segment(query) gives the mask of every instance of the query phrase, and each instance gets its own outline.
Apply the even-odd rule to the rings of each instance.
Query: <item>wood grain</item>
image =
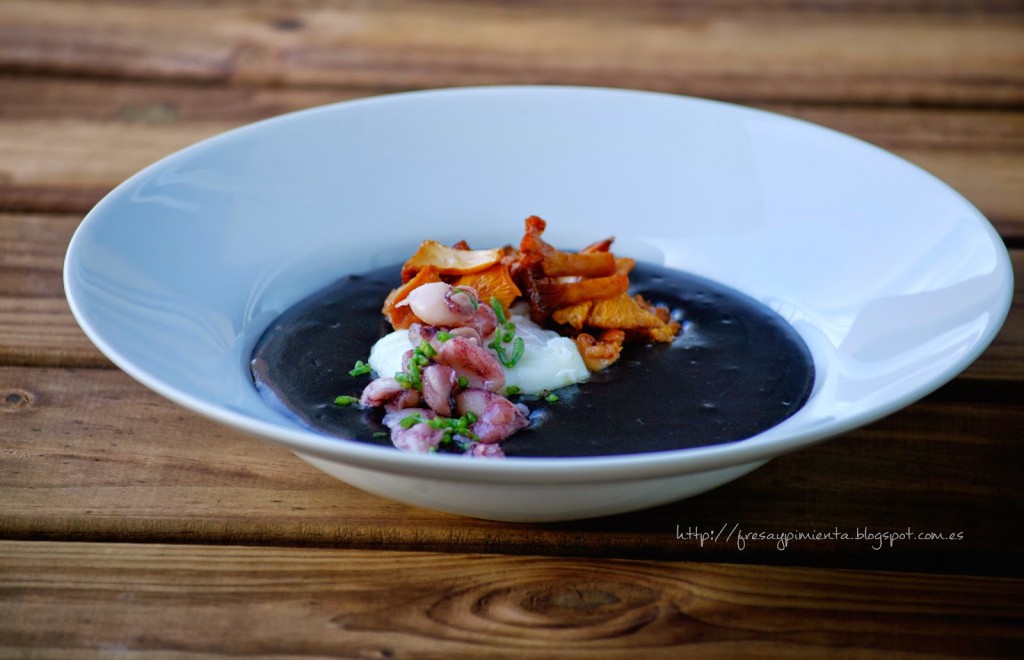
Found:
[[[677,559],[1020,575],[1020,566],[1010,560],[1024,550],[1024,535],[1015,524],[1024,495],[1018,473],[1024,450],[1017,437],[1024,424],[1024,409],[1014,404],[921,403],[876,424],[815,447],[776,460],[743,479],[699,497],[647,511],[590,521],[543,525],[493,523],[426,511],[366,494],[323,475],[284,450],[202,419],[147,391],[117,370],[65,370],[0,367],[0,474],[0,538],[313,545],[336,545],[355,548],[439,550]],[[772,539],[753,539],[740,550],[737,538],[701,543],[686,530],[717,531],[725,525],[750,533],[841,530],[851,537],[793,542],[782,551]],[[918,532],[963,533],[963,540],[941,542],[906,539],[875,549],[883,541],[855,538],[858,530],[901,532],[909,527]]]
[[[0,365],[113,366],[89,341],[76,323],[64,298],[62,279],[63,257],[72,234],[81,220],[81,215],[16,214],[0,213]]]
[[[71,237],[82,216],[65,216],[36,214],[28,215],[0,213],[0,296],[23,297],[57,297],[62,295],[61,275],[64,254]]]
[[[232,128],[231,124],[198,122],[185,124],[171,123],[157,127],[135,123],[95,123],[69,119],[56,121],[44,120],[6,121],[0,124],[0,153],[4,153],[0,178],[6,188],[43,187],[77,190],[88,189],[107,191],[137,171],[157,160],[202,139]]]
[[[701,564],[420,553],[372,553],[358,551],[185,546],[0,542],[0,651],[16,655],[29,649],[39,653],[174,656],[403,657],[636,657],[637,652],[656,657],[890,657],[901,653],[929,656],[1012,656],[1024,652],[1024,609],[1021,604],[1022,583],[1017,580]]]
[[[356,96],[354,91],[322,92],[228,87],[209,89],[192,85],[148,84],[102,81],[54,82],[46,79],[0,76],[5,93],[0,100],[0,210],[87,212],[107,191],[143,167],[194,142],[245,123],[284,112]],[[842,108],[775,103],[760,106],[810,120],[872,142],[928,169],[965,195],[989,217],[1007,241],[1024,241],[1024,197],[1017,192],[1024,188],[1024,119],[1017,113],[1005,111],[948,111],[854,107]]]
[[[6,77],[0,79],[6,93],[0,103],[0,208],[85,211],[107,191],[145,165],[198,140],[246,122],[289,111],[358,96],[351,91],[272,90],[248,87],[209,88],[184,85],[89,81],[55,83],[49,79]],[[1024,121],[1018,113],[998,111],[947,111],[882,108],[843,108],[781,104],[760,104],[767,109],[779,111],[840,130],[892,150],[940,176],[978,205],[994,222],[1008,241],[1024,238],[1024,198],[1016,192],[1024,187]]]
[[[0,87],[5,91],[0,97],[0,121],[49,120],[73,120],[105,123],[148,124],[164,125],[171,123],[219,122],[233,126],[296,110],[374,95],[375,90],[342,88],[328,89],[281,87],[265,87],[250,85],[215,86],[169,81],[132,81],[92,78],[60,78],[0,73]],[[1015,113],[992,111],[1011,119]]]
[[[1015,0],[854,0],[688,0],[684,2],[669,0],[377,0],[373,6],[399,12],[408,7],[432,7],[442,10],[449,7],[471,7],[504,10],[517,7],[525,8],[530,13],[541,11],[546,14],[576,16],[581,10],[607,15],[620,14],[622,18],[630,18],[663,21],[683,17],[743,15],[765,17],[781,15],[799,18],[804,15],[824,14],[840,19],[847,14],[927,16],[932,15],[948,16],[979,15],[1015,17],[1024,14],[1024,8]],[[256,8],[262,11],[275,11],[281,18],[287,18],[290,12],[317,8],[325,3],[321,0],[199,0],[149,0],[148,5],[220,9]],[[361,4],[358,0],[339,0],[329,4],[356,7]],[[132,0],[107,0],[112,4],[134,4]],[[80,4],[84,0],[54,0],[71,4]],[[281,29],[296,29],[285,24]]]
[[[49,77],[0,73],[0,85],[6,93],[0,97],[0,121],[49,120],[75,119],[80,121],[155,124],[209,122],[222,122],[231,126],[305,108],[387,93],[387,89],[339,88],[264,87],[251,85],[212,86],[178,82],[136,81],[88,78],[56,79]],[[901,147],[923,149],[935,147],[968,150],[1019,151],[1024,149],[1024,117],[1014,110],[984,109],[930,108],[907,106],[838,105],[779,101],[754,103],[754,107],[798,117],[843,131],[888,148]]]
[[[228,83],[411,88],[475,84],[551,82],[646,88],[737,100],[785,100],[1017,106],[1024,100],[1022,77],[1024,54],[1017,17],[982,14],[903,15],[890,12],[850,12],[840,20],[810,12],[711,12],[660,17],[657,21],[581,6],[576,12],[551,12],[532,7],[454,4],[308,5],[283,12],[281,7],[250,7],[228,2],[216,6],[8,0],[0,6],[0,68],[43,74]]]
[[[1024,550],[1020,380],[1024,378],[1024,11],[1021,0],[424,0],[152,0],[3,0],[0,4],[0,657],[597,657],[1024,657]],[[1008,322],[984,357],[934,395],[877,423],[773,461],[743,479],[695,498],[632,514],[560,524],[505,524],[451,516],[385,500],[332,480],[283,449],[210,422],[151,393],[111,365],[78,330],[62,297],[63,252],[82,215],[113,187],[142,167],[205,136],[283,112],[390,91],[493,83],[566,83],[661,90],[746,103],[829,126],[889,149],[941,177],[982,209],[1010,246],[1018,286]]]
[[[78,327],[64,299],[61,277],[62,262],[68,241],[81,219],[79,215],[0,213],[0,364],[17,366],[111,367],[111,363],[95,349]],[[1024,381],[1024,251],[1014,250],[1012,256],[1017,285],[1009,319],[993,344],[980,359],[963,374],[962,381],[981,381],[986,388],[990,382]]]

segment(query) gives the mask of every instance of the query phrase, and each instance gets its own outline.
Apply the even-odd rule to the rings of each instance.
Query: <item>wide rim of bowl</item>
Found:
[[[72,314],[90,341],[121,370],[143,385],[171,401],[205,417],[285,447],[292,451],[362,468],[411,476],[484,483],[585,483],[644,479],[678,476],[768,460],[876,421],[932,393],[974,362],[994,339],[1011,308],[1013,289],[1012,266],[1001,237],[979,211],[957,191],[921,167],[859,138],[798,118],[716,100],[658,92],[600,87],[548,85],[499,85],[446,88],[395,93],[356,99],[291,112],[237,127],[194,143],[143,168],[110,191],[85,217],[69,243],[64,262],[63,279],[65,294]],[[115,205],[130,186],[205,149],[312,114],[333,112],[356,105],[407,103],[424,97],[524,93],[568,94],[587,93],[657,97],[705,107],[720,107],[777,121],[790,122],[831,135],[830,139],[848,140],[874,149],[879,157],[891,159],[933,181],[974,211],[978,227],[996,246],[996,272],[1003,295],[996,305],[988,310],[991,320],[986,330],[960,358],[926,382],[876,406],[845,417],[840,422],[794,433],[779,432],[779,425],[747,439],[701,447],[639,454],[580,457],[540,458],[513,457],[500,461],[472,461],[456,455],[421,455],[330,436],[297,427],[288,429],[219,406],[169,385],[137,365],[112,344],[92,324],[76,293],[78,286],[70,266],[80,259],[82,229],[101,221],[108,208]]]

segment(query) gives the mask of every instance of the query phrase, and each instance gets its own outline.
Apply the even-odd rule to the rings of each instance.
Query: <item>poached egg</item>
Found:
[[[516,386],[521,394],[538,394],[585,381],[590,374],[573,340],[533,323],[519,308],[513,308],[510,318],[516,325],[516,336],[523,338],[525,348],[522,358],[511,368],[502,366],[506,377],[505,389]],[[375,343],[370,352],[369,363],[378,376],[390,376],[402,370],[403,354],[412,348],[406,330],[397,330],[386,335]]]

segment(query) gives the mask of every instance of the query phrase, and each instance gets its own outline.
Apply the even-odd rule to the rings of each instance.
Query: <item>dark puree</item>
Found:
[[[788,418],[807,400],[814,380],[813,364],[806,345],[786,322],[769,309],[741,293],[708,280],[674,270],[639,264],[631,274],[632,290],[681,314],[684,329],[672,344],[626,346],[619,361],[584,384],[557,390],[558,400],[552,404],[533,397],[513,397],[531,408],[531,426],[501,443],[507,456],[582,456],[648,452],[709,445],[747,438]],[[335,406],[333,402],[337,395],[358,396],[371,377],[347,374],[357,360],[367,360],[373,342],[391,330],[379,311],[386,295],[400,280],[400,265],[365,274],[346,277],[288,309],[265,333],[255,348],[251,367],[257,387],[268,403],[326,433],[391,447],[381,420],[384,411]]]

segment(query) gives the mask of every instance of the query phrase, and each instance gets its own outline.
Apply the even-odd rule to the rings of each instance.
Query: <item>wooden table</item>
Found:
[[[872,141],[930,170],[965,194],[992,220],[1011,250],[1020,289],[1024,258],[1024,5],[1018,0],[719,0],[343,2],[1,0],[0,5],[0,657],[316,656],[321,657],[559,657],[660,656],[890,657],[896,655],[1024,656],[1024,474],[1024,311],[1019,293],[1004,329],[986,354],[949,386],[885,420],[774,462],[739,481],[696,498],[635,514],[564,524],[505,524],[456,517],[396,504],[336,482],[278,448],[207,421],[156,396],[113,367],[80,333],[63,299],[61,271],[64,248],[84,213],[113,186],[147,163],[211,134],[284,111],[394,90],[489,83],[571,83],[662,90],[744,103],[811,120]],[[853,538],[735,543],[697,537],[724,529],[748,533],[842,532]],[[908,530],[918,536],[887,542],[855,536]],[[934,531],[953,538],[925,540]]]

